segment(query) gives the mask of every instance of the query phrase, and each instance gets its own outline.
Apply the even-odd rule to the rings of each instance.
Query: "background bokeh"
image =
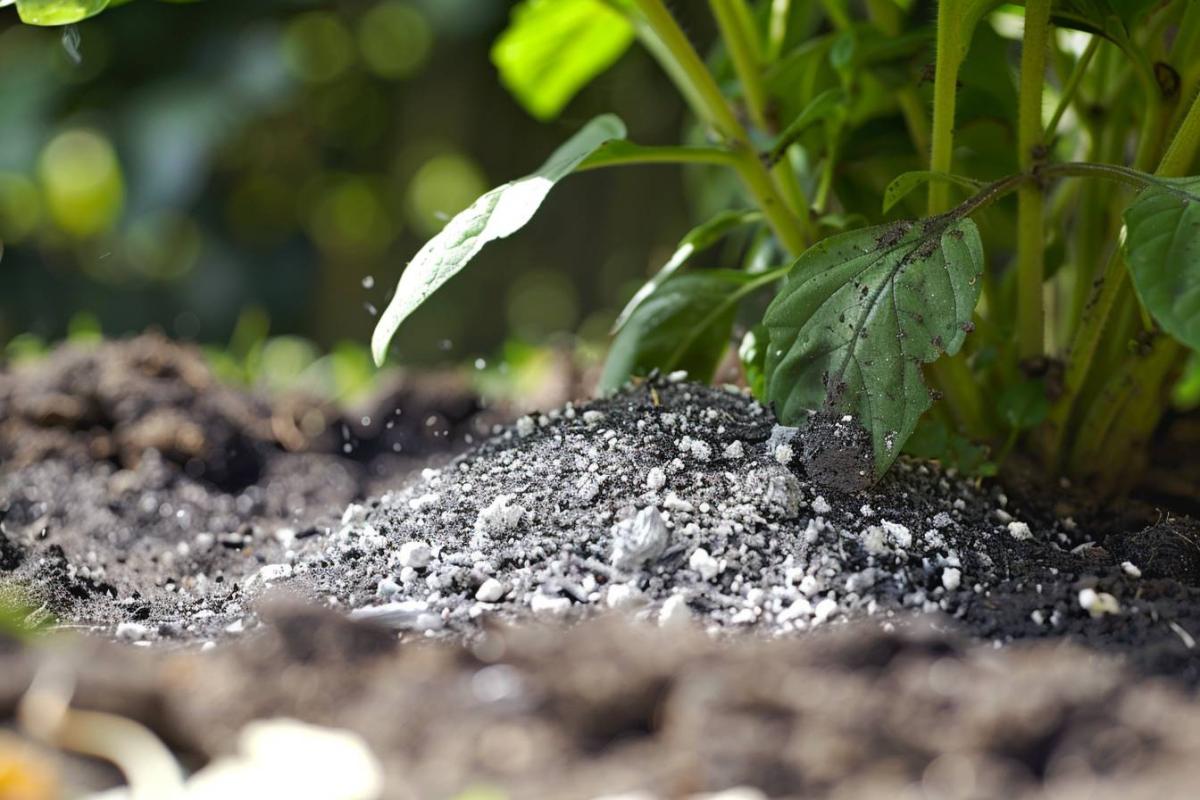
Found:
[[[65,30],[21,26],[12,7],[0,9],[0,338],[9,357],[67,336],[124,335],[151,327],[207,346],[235,374],[255,347],[294,373],[326,353],[338,353],[342,369],[368,374],[365,344],[405,262],[444,221],[487,188],[533,169],[564,139],[595,113],[614,110],[628,122],[634,139],[646,143],[676,142],[685,123],[680,101],[654,63],[635,48],[551,123],[536,122],[503,90],[489,57],[490,45],[508,20],[509,0],[214,1],[189,4],[134,2]],[[392,357],[411,364],[488,361],[522,346],[568,341],[600,348],[615,312],[688,227],[683,178],[675,168],[662,167],[578,175],[558,188],[542,214],[520,235],[494,245],[404,326]]]

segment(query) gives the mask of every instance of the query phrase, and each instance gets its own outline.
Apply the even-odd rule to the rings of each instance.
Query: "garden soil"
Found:
[[[1190,518],[1132,502],[1119,513],[1097,511],[1066,486],[970,481],[932,464],[901,459],[886,478],[870,486],[861,431],[852,419],[815,419],[803,431],[777,426],[770,412],[734,387],[704,388],[673,374],[596,403],[559,406],[496,426],[503,411],[483,408],[449,378],[403,381],[365,411],[348,415],[312,400],[255,397],[218,384],[192,349],[149,336],[87,348],[73,347],[0,375],[0,569],[31,609],[29,620],[88,633],[0,644],[0,719],[9,719],[39,664],[70,663],[77,677],[76,703],[141,719],[191,765],[231,750],[237,729],[252,718],[288,716],[360,731],[386,766],[388,797],[448,798],[471,786],[498,787],[514,798],[586,798],[640,789],[664,798],[750,786],[771,797],[1190,797],[1200,770],[1199,661],[1200,531]]]

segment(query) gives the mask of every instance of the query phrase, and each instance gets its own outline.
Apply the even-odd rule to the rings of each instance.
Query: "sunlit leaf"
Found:
[[[1143,304],[1163,330],[1195,350],[1200,348],[1200,176],[1177,179],[1155,179],[1155,183],[1142,192],[1124,214],[1125,228],[1124,254],[1137,292]]]
[[[487,243],[513,234],[530,221],[554,185],[572,172],[591,153],[606,141],[625,136],[625,126],[617,116],[603,115],[594,119],[563,145],[534,173],[491,190],[479,198],[468,208],[454,217],[440,232],[423,246],[402,274],[395,294],[376,327],[372,339],[372,354],[377,364],[382,364],[393,336],[400,325],[411,313],[448,280],[464,268]]]
[[[628,320],[640,304],[681,268],[692,256],[714,245],[728,233],[738,227],[761,220],[761,212],[754,210],[731,210],[722,212],[707,222],[693,229],[681,240],[672,256],[660,270],[636,292],[619,315],[613,326],[613,332],[619,330]]]
[[[624,17],[600,0],[524,0],[513,9],[509,26],[497,40],[492,50],[492,60],[499,70],[502,82],[531,114],[544,120],[555,117],[578,91],[622,55],[634,39],[634,28]]]
[[[706,381],[711,379],[728,345],[738,303],[748,289],[762,283],[762,277],[731,270],[708,270],[678,275],[666,281],[639,305],[616,337],[610,350],[599,386],[601,394],[618,390],[632,375],[645,374],[654,369],[663,371],[686,370],[692,379]]]
[[[907,195],[917,188],[929,182],[934,181],[944,182],[959,186],[973,193],[982,188],[984,184],[979,181],[953,174],[926,170],[917,170],[903,173],[891,181],[885,189],[882,210],[885,214]]]
[[[853,415],[872,436],[876,473],[881,474],[890,465],[932,401],[922,377],[922,365],[961,349],[979,295],[984,259],[975,223],[965,219],[952,222],[930,220],[879,226],[837,235],[815,245],[797,259],[786,284],[769,307],[765,319],[771,337],[767,357],[767,395],[784,424],[802,423],[811,409]]]
[[[109,0],[16,0],[16,7],[21,20],[27,24],[43,26],[55,26],[73,24],[99,13],[109,5]]]

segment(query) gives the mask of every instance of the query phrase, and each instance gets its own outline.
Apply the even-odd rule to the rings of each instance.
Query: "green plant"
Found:
[[[505,84],[537,117],[552,117],[636,37],[659,62],[696,115],[697,129],[684,145],[642,146],[626,140],[624,124],[610,115],[592,121],[531,176],[494,190],[449,223],[410,263],[373,339],[373,352],[380,363],[402,319],[489,242],[523,227],[556,182],[572,172],[631,164],[680,163],[718,181],[725,172],[738,177],[745,205],[698,226],[620,316],[603,383],[607,390],[651,369],[686,369],[697,379],[711,379],[746,299],[759,292],[775,293],[760,325],[754,320],[740,350],[749,383],[787,424],[804,424],[814,410],[854,415],[872,436],[877,474],[882,474],[911,439],[914,450],[970,470],[987,471],[1017,446],[1038,457],[1048,472],[1086,479],[1107,494],[1129,487],[1191,350],[1200,349],[1200,177],[1194,177],[1200,140],[1200,4],[1183,0],[1027,0],[1023,7],[986,0],[945,0],[933,5],[904,1],[708,0],[719,39],[706,63],[661,0],[523,0],[492,53]],[[742,227],[752,232],[744,261],[724,269],[685,269],[692,255]],[[894,207],[921,214],[912,192],[928,185],[923,218],[894,221]]]
[[[0,0],[0,6],[15,5],[19,18],[26,24],[42,26],[57,26],[74,24],[96,15],[107,9],[124,5],[132,0]],[[159,0],[163,2],[195,2],[198,0]]]

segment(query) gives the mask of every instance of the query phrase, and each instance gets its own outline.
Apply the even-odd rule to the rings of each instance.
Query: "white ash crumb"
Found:
[[[292,577],[293,570],[292,566],[285,564],[269,564],[262,567],[257,574],[259,579],[265,583],[271,583]]]
[[[1032,539],[1033,537],[1030,527],[1027,523],[1020,521],[1012,521],[1007,523],[1007,529],[1009,534],[1015,539],[1023,541]]]
[[[874,516],[875,512],[871,505],[867,504],[863,504],[860,509],[860,516],[867,518]]]
[[[1090,588],[1085,588],[1079,592],[1078,599],[1079,605],[1094,618],[1099,618],[1107,614],[1120,614],[1120,604],[1113,595]]]
[[[150,630],[148,626],[135,622],[122,622],[117,627],[115,633],[116,637],[128,641],[140,641],[145,639],[149,634]]]
[[[533,434],[537,428],[532,417],[527,415],[519,418],[516,422],[516,431],[521,438],[525,438]]]
[[[1036,624],[1040,626],[1045,624],[1046,618],[1044,612],[1039,609],[1035,609],[1030,615],[1030,619]]]
[[[605,420],[605,413],[595,410],[588,410],[583,413],[583,420],[587,426],[595,426]]]
[[[820,624],[825,622],[838,613],[839,609],[837,601],[831,598],[826,598],[817,603],[814,609],[814,622]]]
[[[690,621],[692,614],[685,596],[677,593],[672,595],[666,599],[659,610],[658,619],[660,625],[667,627],[685,624]]]
[[[669,373],[666,378],[669,383],[681,383],[687,379],[689,373],[685,370],[677,370]]]
[[[786,466],[790,464],[794,457],[794,451],[791,445],[785,444],[781,444],[774,449],[774,459],[780,464]]]
[[[403,567],[409,567],[415,569],[421,569],[428,566],[432,558],[432,551],[429,543],[418,541],[409,541],[400,546],[398,557],[398,563]]]
[[[645,601],[645,595],[634,585],[623,583],[609,585],[605,595],[605,605],[609,608],[615,610],[629,610],[642,605]]]
[[[1137,579],[1142,577],[1142,573],[1141,569],[1130,561],[1126,561],[1121,564],[1121,568],[1125,575],[1131,578]]]
[[[489,505],[480,510],[474,526],[475,533],[481,537],[512,532],[519,526],[526,512],[523,506],[512,504],[513,496],[506,494],[498,494]]]
[[[723,452],[724,458],[731,460],[739,460],[744,458],[744,445],[740,440],[736,440],[726,446]]]
[[[948,591],[956,591],[961,585],[962,574],[960,569],[948,567],[943,570],[942,577],[942,585]]]
[[[720,564],[704,547],[698,547],[692,552],[688,562],[690,567],[694,570],[699,573],[702,579],[708,581],[715,577],[720,571]]]
[[[832,511],[832,507],[823,496],[818,495],[811,503],[811,507],[814,513],[821,515],[827,515]]]
[[[570,610],[571,602],[567,597],[555,597],[539,592],[534,594],[530,602],[530,607],[535,615],[546,617],[562,617]]]
[[[665,520],[657,507],[648,506],[637,513],[633,519],[622,520],[614,525],[612,529],[613,541],[612,564],[619,569],[626,570],[637,568],[645,562],[655,560],[665,551],[669,538]]]
[[[648,489],[655,491],[662,489],[666,484],[666,476],[663,470],[658,467],[653,467],[648,471],[645,482]]]

